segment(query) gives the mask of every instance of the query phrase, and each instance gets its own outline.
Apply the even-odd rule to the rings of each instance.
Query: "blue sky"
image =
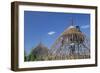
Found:
[[[47,47],[50,48],[50,47],[62,32],[71,25],[71,19],[73,19],[74,26],[75,25],[81,26],[80,27],[81,31],[85,33],[89,38],[90,36],[90,15],[88,14],[81,14],[77,13],[79,14],[73,13],[62,13],[56,12],[58,13],[54,12],[47,12],[31,11],[24,11],[24,47],[27,54],[31,51],[31,49],[35,47],[41,42]]]

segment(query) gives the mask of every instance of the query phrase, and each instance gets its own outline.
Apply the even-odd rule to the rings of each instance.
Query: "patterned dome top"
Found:
[[[83,42],[84,40],[84,35],[80,30],[79,26],[69,26],[62,34],[63,37],[65,38],[69,38],[72,43],[74,41],[79,42]]]
[[[75,34],[82,36],[83,36],[83,34],[80,30],[79,27],[75,26],[71,26],[67,28],[62,34],[62,35]]]

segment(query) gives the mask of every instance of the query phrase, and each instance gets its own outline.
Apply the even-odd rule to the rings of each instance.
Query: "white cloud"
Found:
[[[80,27],[83,29],[86,29],[90,27],[89,25],[85,25]]]
[[[52,35],[56,33],[57,32],[51,31],[47,33],[49,34],[47,35]]]

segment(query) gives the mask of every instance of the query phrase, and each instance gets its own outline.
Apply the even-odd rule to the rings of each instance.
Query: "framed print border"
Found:
[[[67,68],[71,68],[84,67],[88,67],[97,66],[97,7],[95,6],[90,6],[78,5],[74,5],[62,4],[58,4],[44,3],[29,2],[24,2],[14,1],[16,2],[12,2],[11,5],[11,70],[16,71],[21,71],[34,70],[38,70],[53,69]],[[38,67],[30,68],[32,67],[28,68],[19,68],[19,48],[18,50],[19,46],[19,7],[20,5],[24,5],[25,7],[25,5],[30,6],[42,6],[46,7],[44,6],[53,7],[68,8],[74,8],[87,9],[91,9],[95,10],[95,64],[89,64],[75,65],[70,65],[56,66],[52,66],[48,67],[50,66],[46,67]]]

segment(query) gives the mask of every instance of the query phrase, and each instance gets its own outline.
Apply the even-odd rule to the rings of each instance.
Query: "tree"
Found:
[[[28,56],[28,61],[35,61],[37,58],[35,54],[34,56],[31,52]]]
[[[26,51],[24,51],[24,61],[27,61],[27,58]]]

